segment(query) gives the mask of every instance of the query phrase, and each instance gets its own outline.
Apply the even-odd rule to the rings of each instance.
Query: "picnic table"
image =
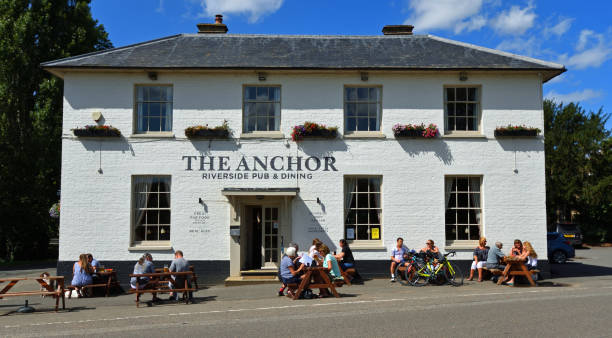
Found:
[[[299,286],[293,297],[294,300],[298,299],[303,290],[308,287],[313,288],[329,288],[334,296],[337,298],[341,297],[336,290],[335,286],[335,282],[332,282],[325,268],[318,266],[315,267],[305,267],[305,273]],[[319,280],[323,280],[323,282],[312,282],[317,277],[319,277]],[[344,284],[344,281],[341,282]]]
[[[130,288],[129,293],[136,293],[136,306],[139,307],[139,301],[141,294],[148,293],[168,293],[172,292],[175,293],[182,292],[185,299],[186,305],[191,300],[189,296],[186,296],[186,293],[195,291],[197,290],[189,285],[190,279],[191,281],[195,272],[189,271],[184,272],[166,272],[137,274],[130,274],[129,278],[136,277],[136,289]],[[142,285],[139,281],[140,278],[148,278],[149,280],[146,284]],[[181,279],[184,280],[184,286],[180,287],[173,277],[182,282]],[[182,278],[176,278],[178,277],[184,277]],[[172,284],[172,289],[170,286]]]
[[[507,257],[504,257],[503,261],[506,265],[506,266],[502,273],[502,278],[501,276],[496,284],[501,285],[505,279],[510,276],[523,276],[527,279],[531,286],[537,286],[533,279],[531,275],[537,273],[537,270],[530,271],[527,267],[522,260],[519,260],[513,257]]]
[[[193,272],[193,275],[191,280],[194,284],[196,289],[200,289],[199,288],[197,281],[197,277],[194,270],[194,266],[192,265],[191,265],[187,268],[189,268],[189,271]],[[163,270],[165,269],[164,268],[155,268],[154,272],[158,273],[167,272]]]
[[[94,283],[87,285],[82,286],[82,288],[105,288],[105,297],[109,296],[110,289],[113,287],[121,287],[117,277],[116,271],[112,269],[106,269],[104,270],[100,270],[94,273],[94,276],[97,275],[97,280],[103,282],[99,283]],[[71,285],[67,289],[72,291],[76,288]],[[71,291],[68,297],[70,299],[72,295]]]
[[[44,280],[43,277],[12,277],[0,279],[0,284],[8,282],[8,283],[0,292],[0,299],[13,296],[50,295],[56,299],[55,311],[58,311],[60,297],[62,301],[62,309],[65,309],[64,284],[64,276],[50,276],[45,278],[51,281],[55,281],[57,284],[57,288],[55,289]],[[7,292],[20,281],[32,281],[32,280],[36,281],[40,286],[40,290],[35,291]]]

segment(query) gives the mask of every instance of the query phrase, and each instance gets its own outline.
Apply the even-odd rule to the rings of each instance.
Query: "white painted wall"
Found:
[[[190,141],[184,138],[184,129],[191,125],[201,124],[218,125],[227,119],[236,136],[240,135],[242,124],[242,84],[261,84],[254,74],[214,74],[160,73],[157,81],[150,81],[144,73],[111,73],[103,74],[67,73],[65,78],[63,159],[62,164],[62,204],[59,260],[74,260],[81,252],[92,252],[99,260],[135,260],[142,252],[129,252],[130,240],[131,175],[160,174],[172,176],[172,222],[171,241],[174,248],[183,250],[190,260],[229,260],[229,205],[220,192],[225,187],[300,187],[300,197],[293,202],[293,237],[305,249],[313,237],[318,237],[331,244],[343,236],[343,175],[383,175],[383,243],[390,251],[398,235],[404,237],[407,247],[419,249],[429,237],[444,248],[444,175],[483,175],[483,214],[484,232],[490,244],[500,239],[508,251],[515,238],[531,241],[541,258],[546,257],[546,234],[544,150],[542,138],[516,139],[494,139],[494,127],[513,123],[543,128],[540,81],[537,75],[470,74],[469,81],[459,82],[456,75],[435,74],[389,74],[370,73],[368,84],[383,86],[382,130],[387,139],[340,139],[333,141],[305,141],[299,145],[283,140],[263,140],[241,139],[238,146],[236,141]],[[284,74],[269,73],[266,83],[282,85],[281,129],[289,139],[291,127],[309,120],[343,128],[343,85],[362,85],[358,75]],[[231,156],[233,162],[242,155],[335,156],[338,172],[315,172],[312,180],[260,180],[228,181],[202,180],[200,171],[186,171],[182,155]],[[391,130],[395,123],[436,123],[443,131],[443,85],[476,84],[482,86],[482,124],[484,139],[441,138],[426,140],[395,140]],[[146,139],[130,137],[132,133],[134,83],[172,84],[174,88],[173,131],[177,139]],[[126,138],[121,140],[75,139],[69,129],[95,123],[91,119],[92,111],[101,111],[106,123],[119,128]],[[189,234],[192,213],[200,208],[197,199],[201,197],[208,206],[210,233]],[[327,233],[307,233],[312,213],[322,212],[317,197],[324,203]],[[389,250],[355,250],[356,259],[387,259]],[[462,250],[457,258],[470,260],[471,250]],[[156,254],[156,259],[171,259],[171,253]]]

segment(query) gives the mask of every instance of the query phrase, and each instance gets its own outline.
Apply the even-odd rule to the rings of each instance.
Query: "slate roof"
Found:
[[[336,70],[347,69],[370,70],[531,70],[543,72],[545,81],[566,71],[563,65],[522,56],[446,39],[431,35],[331,36],[269,35],[215,34],[180,34],[137,44],[46,62],[41,65],[47,70],[76,68],[103,69],[251,69],[259,70],[272,69],[307,69]]]

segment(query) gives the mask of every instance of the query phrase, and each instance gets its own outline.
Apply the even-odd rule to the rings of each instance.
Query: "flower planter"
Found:
[[[121,132],[117,128],[106,126],[97,127],[92,127],[86,126],[88,127],[73,129],[74,135],[78,137],[121,137]]]
[[[306,121],[303,125],[297,125],[293,127],[292,136],[292,140],[296,142],[301,141],[305,139],[335,139],[338,135],[337,127],[327,127],[324,125]]]
[[[494,136],[497,137],[536,137],[540,131],[536,129],[525,130],[527,129],[519,129],[515,130],[509,129],[496,129],[494,132]]]
[[[229,138],[229,130],[223,129],[191,129],[187,128],[185,131],[186,136],[191,139],[206,138]]]
[[[320,129],[316,129],[309,133],[302,135],[303,138],[324,138],[331,139],[336,138],[338,134],[336,130]]]
[[[429,124],[427,127],[423,124],[418,125],[414,124],[403,125],[401,124],[395,124],[392,129],[394,136],[397,138],[435,138],[439,133],[437,126],[434,124]]]
[[[395,131],[393,135],[397,138],[423,138],[423,130],[399,130],[401,131]]]

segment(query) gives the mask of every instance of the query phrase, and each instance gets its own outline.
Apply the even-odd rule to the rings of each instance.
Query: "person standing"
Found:
[[[177,250],[174,255],[175,259],[172,262],[169,269],[170,272],[185,272],[189,271],[189,262],[183,257],[183,253],[181,250]],[[190,280],[184,276],[175,276],[173,286],[174,289],[175,285],[179,288],[183,288],[185,284],[185,281],[187,281],[187,285],[190,289],[191,285]],[[178,293],[172,293],[169,298],[169,300],[178,300]],[[189,299],[193,299],[193,293],[189,290]]]

